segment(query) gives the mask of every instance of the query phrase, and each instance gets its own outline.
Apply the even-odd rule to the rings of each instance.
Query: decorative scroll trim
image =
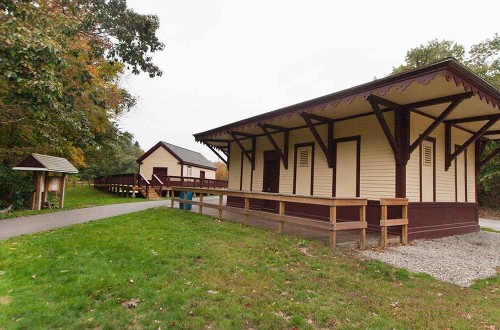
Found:
[[[393,88],[402,94],[412,83],[417,83],[425,86],[427,85],[438,76],[444,77],[448,82],[453,81],[458,88],[461,84],[463,87],[465,92],[472,92],[480,98],[480,100],[483,100],[500,110],[500,104],[499,100],[494,99],[489,95],[480,89],[474,86],[464,79],[445,69],[430,73],[417,77],[394,83],[381,87],[365,91],[364,92],[344,97],[317,105],[296,110],[287,114],[279,115],[273,118],[268,119],[269,123],[285,119],[289,119],[296,116],[300,116],[301,113],[307,113],[320,112],[324,111],[327,107],[331,107],[335,108],[342,103],[349,105],[358,97],[365,101],[371,95],[384,96]],[[247,128],[254,128],[258,126],[257,123],[250,123],[238,126],[238,129]],[[222,135],[225,132],[218,132],[210,136],[213,137]]]

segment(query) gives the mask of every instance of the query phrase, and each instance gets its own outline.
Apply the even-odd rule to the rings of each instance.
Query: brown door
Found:
[[[263,192],[274,193],[279,193],[280,166],[280,159],[278,153],[274,151],[265,151],[264,154],[264,159],[263,182]],[[278,208],[277,202],[271,201],[264,201],[263,209],[275,212]]]
[[[153,167],[153,174],[159,176],[167,176],[168,174],[168,167]]]
[[[200,171],[200,186],[203,187],[204,187],[205,173],[205,171]]]

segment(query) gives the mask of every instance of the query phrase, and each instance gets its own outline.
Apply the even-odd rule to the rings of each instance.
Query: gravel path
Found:
[[[394,247],[381,251],[370,250],[361,252],[363,256],[385,262],[396,267],[405,268],[414,272],[422,272],[444,281],[454,283],[464,287],[469,286],[477,279],[488,278],[496,275],[500,269],[500,233],[481,232],[471,234],[461,235],[429,240],[412,240],[411,245]]]

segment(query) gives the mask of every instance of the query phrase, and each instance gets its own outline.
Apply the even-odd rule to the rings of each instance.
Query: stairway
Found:
[[[149,199],[159,199],[161,198],[156,191],[152,186],[149,189],[149,193],[146,193],[146,191],[143,187],[139,186],[137,188],[139,192],[144,198]]]

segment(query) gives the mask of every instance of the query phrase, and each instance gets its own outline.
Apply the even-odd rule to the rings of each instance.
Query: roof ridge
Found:
[[[183,147],[164,141],[160,141],[163,143],[177,147],[182,149],[196,153],[197,153],[201,154],[202,153],[194,150],[193,150]]]

